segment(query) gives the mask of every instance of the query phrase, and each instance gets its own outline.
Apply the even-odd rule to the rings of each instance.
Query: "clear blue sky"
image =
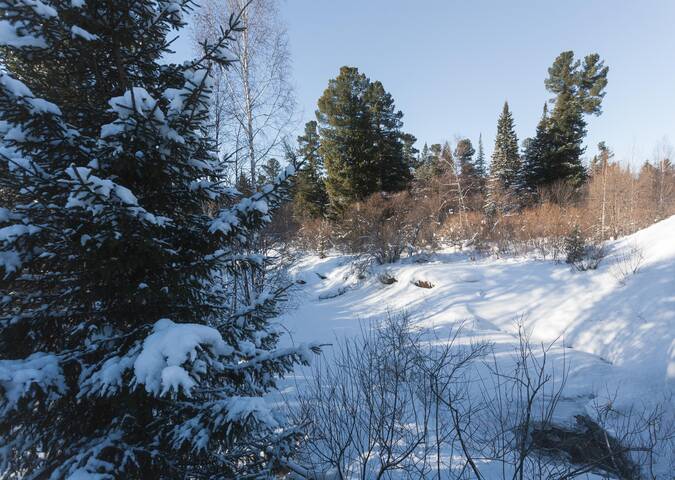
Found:
[[[341,65],[356,66],[369,77],[381,81],[404,113],[404,130],[414,134],[420,144],[454,140],[456,136],[466,136],[476,142],[481,132],[487,152],[491,152],[497,118],[504,100],[508,100],[515,118],[519,140],[533,135],[544,102],[549,96],[543,85],[548,67],[560,51],[572,49],[578,56],[598,52],[610,68],[609,82],[601,116],[590,118],[587,156],[593,155],[597,141],[605,140],[620,159],[640,161],[651,156],[655,145],[665,137],[675,141],[675,0],[570,0],[560,1],[512,0],[284,0],[281,7],[289,33],[295,85],[303,122],[313,118],[317,99]]]

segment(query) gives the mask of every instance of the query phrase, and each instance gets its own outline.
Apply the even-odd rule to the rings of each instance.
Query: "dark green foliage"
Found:
[[[353,201],[361,200],[378,191],[396,192],[407,187],[411,176],[408,161],[403,152],[401,112],[396,110],[393,99],[379,81],[372,82],[355,67],[342,67],[338,76],[330,81],[318,103],[317,119],[320,126],[320,154],[324,159],[327,176],[326,189],[333,209],[339,211]]]
[[[598,245],[589,243],[578,225],[576,225],[564,239],[564,251],[566,255],[565,261],[580,271],[596,270],[605,255],[605,251],[602,245]]]
[[[408,165],[409,172],[413,171],[418,165],[418,158],[419,150],[414,147],[415,143],[417,142],[417,138],[413,135],[408,133],[403,133],[401,136],[401,140],[403,144],[403,155],[405,163]]]
[[[580,262],[584,259],[586,251],[586,243],[579,226],[576,224],[565,239],[564,249],[566,256],[566,263],[571,264],[576,264]]]
[[[552,152],[551,118],[548,114],[548,109],[547,104],[544,104],[542,116],[537,126],[535,137],[526,139],[524,143],[523,164],[521,193],[534,193],[541,186],[547,183],[544,179],[548,177],[552,169],[550,168]]]
[[[459,174],[467,178],[476,177],[477,173],[473,157],[475,153],[472,143],[469,139],[462,139],[458,141],[455,150],[455,157],[458,167]]]
[[[3,30],[22,40],[0,50],[0,187],[11,199],[0,212],[0,372],[0,477],[30,479],[98,478],[105,479],[268,478],[276,455],[287,453],[296,437],[273,418],[253,414],[266,411],[262,397],[305,356],[298,349],[276,351],[279,331],[268,319],[277,314],[283,287],[262,295],[262,275],[270,260],[254,252],[255,238],[288,193],[289,173],[247,198],[228,188],[209,132],[210,69],[229,66],[227,47],[237,21],[213,44],[204,43],[200,59],[179,65],[165,62],[171,37],[186,26],[182,18],[193,8],[190,0],[34,1],[0,1]]]
[[[517,139],[515,131],[514,120],[506,101],[498,121],[495,143],[490,171],[490,176],[487,183],[487,196],[485,208],[487,212],[493,213],[498,210],[505,211],[513,207],[515,203],[512,195],[519,189],[522,168]]]
[[[608,69],[600,59],[598,54],[587,55],[582,62],[575,59],[573,51],[565,51],[558,56],[548,71],[549,75],[545,82],[546,89],[556,96],[553,100],[554,108],[550,116],[545,114],[538,126],[536,136],[528,145],[525,176],[527,185],[530,190],[562,181],[578,186],[584,181],[586,173],[581,160],[584,150],[583,143],[586,133],[586,125],[585,115],[600,115],[602,101],[607,83]]]
[[[294,191],[294,198],[293,205],[294,215],[299,218],[315,218],[324,215],[328,201],[323,175],[323,160],[320,155],[318,126],[316,121],[309,121],[305,126],[305,133],[298,137],[298,155],[302,163],[297,176]]]
[[[262,170],[259,174],[257,180],[258,186],[262,186],[266,184],[274,182],[279,175],[282,171],[281,163],[275,158],[273,157],[268,159],[266,163],[262,166]]]

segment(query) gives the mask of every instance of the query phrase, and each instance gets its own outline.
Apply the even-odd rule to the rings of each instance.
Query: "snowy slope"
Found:
[[[577,272],[565,264],[529,259],[482,259],[474,262],[461,253],[441,252],[425,263],[416,263],[411,259],[390,266],[377,268],[361,281],[355,273],[348,256],[335,256],[322,259],[312,256],[305,257],[291,271],[291,276],[302,283],[296,290],[295,305],[279,320],[290,331],[293,342],[317,341],[329,343],[342,336],[357,334],[363,322],[380,318],[389,311],[407,311],[417,325],[439,329],[463,327],[466,337],[491,341],[498,352],[512,351],[517,341],[515,334],[518,321],[522,322],[536,341],[557,342],[551,353],[554,362],[565,362],[571,368],[558,421],[570,420],[573,415],[588,410],[597,397],[613,398],[616,408],[634,405],[647,406],[652,402],[669,403],[668,396],[675,393],[675,216],[635,234],[607,244],[607,256],[597,271]],[[385,270],[398,281],[384,286],[376,277]],[[431,282],[435,287],[427,289],[413,285],[416,280]],[[637,265],[637,274],[627,273]]]
[[[405,262],[384,268],[399,280],[391,286],[382,285],[373,274],[361,283],[351,274],[350,257],[305,258],[292,271],[293,277],[307,282],[298,293],[300,307],[288,313],[283,320],[296,341],[330,341],[334,335],[358,330],[358,321],[383,315],[387,310],[405,309],[422,324],[434,326],[468,321],[478,330],[513,332],[517,319],[522,319],[537,340],[551,341],[559,337],[575,350],[590,353],[634,373],[658,386],[667,382],[673,389],[675,377],[675,216],[608,245],[608,255],[597,271],[578,272],[563,264],[525,259],[488,259],[472,262],[459,254],[441,253],[428,263]],[[635,249],[641,250],[644,258],[637,274],[628,276],[622,283],[620,262]],[[412,285],[416,279],[431,281],[435,288],[425,289]],[[345,293],[334,298],[319,299],[337,294],[347,288]]]

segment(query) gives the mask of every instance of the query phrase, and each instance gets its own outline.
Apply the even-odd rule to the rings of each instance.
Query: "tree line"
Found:
[[[507,101],[497,122],[497,131],[491,162],[488,168],[482,141],[479,137],[477,152],[470,138],[459,139],[453,151],[449,143],[424,145],[419,152],[415,147],[416,137],[403,131],[403,113],[395,107],[394,100],[379,81],[372,81],[353,67],[342,67],[338,76],[330,81],[318,104],[316,119],[305,124],[305,133],[298,138],[297,156],[304,161],[295,195],[297,211],[313,216],[339,213],[350,203],[362,200],[377,192],[395,192],[410,188],[413,183],[428,183],[443,176],[454,175],[462,196],[484,194],[486,212],[507,211],[531,201],[538,191],[557,182],[565,182],[578,187],[586,181],[589,170],[582,164],[583,143],[586,133],[586,115],[600,115],[607,82],[608,69],[597,53],[588,55],[582,60],[576,59],[572,51],[560,53],[549,69],[544,85],[553,96],[544,106],[543,113],[534,136],[525,140],[521,150],[515,130],[515,122]],[[548,103],[554,106],[549,113]]]

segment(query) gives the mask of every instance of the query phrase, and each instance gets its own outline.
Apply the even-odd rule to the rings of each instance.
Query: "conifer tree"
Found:
[[[583,62],[575,60],[573,51],[565,51],[558,56],[548,71],[549,75],[545,82],[546,89],[555,95],[553,110],[548,120],[543,119],[539,126],[535,143],[528,162],[531,170],[528,174],[530,187],[548,185],[558,181],[565,181],[578,186],[584,181],[586,173],[581,158],[584,152],[583,141],[586,134],[586,125],[585,115],[601,115],[601,105],[607,83],[608,68],[597,54],[586,55]]]
[[[482,134],[480,134],[479,137],[477,154],[476,159],[474,163],[476,174],[480,176],[480,177],[484,179],[487,173],[487,169],[484,150],[482,139]]]
[[[270,157],[265,163],[262,167],[261,171],[257,179],[258,187],[266,184],[271,183],[279,176],[282,170],[281,163],[274,157]]]
[[[372,149],[372,139],[368,109],[365,96],[370,82],[366,76],[353,67],[342,67],[338,76],[331,81],[318,102],[317,119],[320,126],[320,154],[324,160],[327,173],[326,186],[332,209],[337,212],[353,201],[362,199],[369,194],[376,191],[379,171],[374,164]]]
[[[314,218],[322,216],[325,212],[328,201],[323,176],[323,161],[319,152],[319,137],[317,121],[308,121],[305,126],[305,133],[298,137],[298,153],[301,158],[302,164],[297,176],[294,189],[294,214],[299,218],[309,217]]]
[[[418,149],[414,146],[418,139],[413,135],[409,133],[403,133],[401,136],[402,145],[404,161],[408,168],[408,175],[411,175],[414,170],[418,167],[419,161],[418,154],[420,153]]]
[[[317,119],[321,127],[320,153],[324,159],[327,174],[326,187],[332,208],[338,212],[354,200],[361,200],[378,191],[398,191],[404,189],[412,176],[403,153],[401,125],[402,112],[396,110],[392,96],[387,92],[379,81],[372,82],[354,67],[342,67],[338,76],[330,81],[318,103]]]
[[[521,161],[519,153],[518,142],[515,130],[514,121],[506,101],[498,121],[497,132],[490,171],[490,177],[488,183],[488,198],[487,209],[492,210],[496,208],[505,209],[511,207],[512,197],[519,183],[519,178],[521,170]]]
[[[528,139],[524,142],[524,147],[522,171],[521,176],[522,181],[521,192],[529,194],[536,192],[537,188],[546,183],[544,180],[550,170],[551,157],[552,153],[551,122],[548,112],[548,107],[546,102],[543,107],[542,116],[537,126],[535,137]]]
[[[473,157],[476,152],[470,139],[462,139],[458,141],[455,150],[455,157],[458,167],[459,173],[468,179],[475,179],[477,173]]]
[[[266,267],[267,259],[249,252],[256,237],[288,190],[290,171],[283,171],[275,183],[246,198],[225,187],[212,139],[208,135],[211,67],[228,65],[227,41],[237,22],[215,43],[203,43],[203,56],[178,66],[163,61],[171,36],[185,25],[183,17],[192,6],[189,0],[72,1],[0,1],[0,14],[3,18],[0,84],[0,187],[12,193],[12,202],[0,211],[0,273],[3,294],[0,309],[0,477],[32,479],[96,478],[101,479],[236,478],[270,475],[276,459],[288,453],[296,433],[285,428],[263,397],[280,377],[308,358],[306,349],[276,349],[279,330],[269,323],[284,289],[268,290],[257,296],[242,296],[232,285]]]

